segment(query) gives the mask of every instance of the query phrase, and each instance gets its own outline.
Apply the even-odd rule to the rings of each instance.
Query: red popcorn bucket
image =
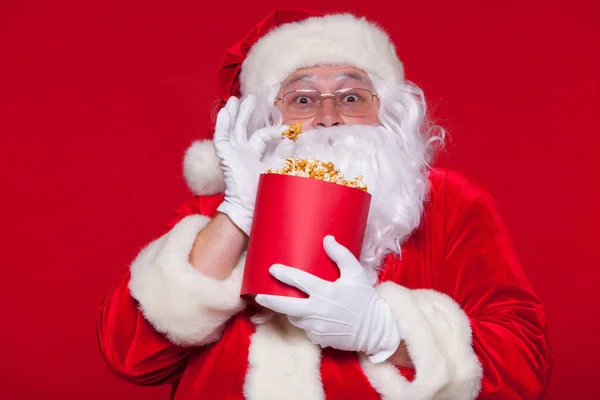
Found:
[[[333,281],[339,278],[339,270],[336,264],[328,257],[323,248],[323,238],[327,235],[333,235],[338,242],[350,250],[358,260],[361,251],[371,199],[371,195],[363,190],[309,178],[279,174],[261,174],[259,181],[252,226],[249,240],[241,293],[245,297],[261,294],[268,294],[304,298],[308,297],[305,293],[270,276],[269,269],[273,264],[281,264],[301,269],[326,280]]]

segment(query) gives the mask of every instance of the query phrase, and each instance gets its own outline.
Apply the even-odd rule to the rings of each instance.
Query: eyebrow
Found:
[[[365,86],[372,87],[372,84],[369,79],[368,79],[361,74],[356,73],[352,72],[341,72],[335,76],[335,80],[339,80],[351,78],[357,80],[365,85]]]
[[[354,79],[364,84],[365,86],[372,87],[372,82],[367,78],[361,74],[353,72],[342,72],[337,74],[334,78],[336,80],[349,79]],[[290,79],[283,84],[282,88],[286,88],[297,82],[306,82],[315,80],[316,77],[313,75],[299,75]]]
[[[284,83],[283,88],[289,87],[291,85],[296,82],[300,81],[305,82],[315,80],[315,76],[313,75],[299,75],[290,79],[286,82]]]

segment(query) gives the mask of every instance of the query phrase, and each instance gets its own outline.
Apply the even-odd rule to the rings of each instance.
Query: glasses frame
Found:
[[[375,98],[379,99],[378,95],[373,93],[370,89],[356,87],[346,88],[339,89],[331,93],[322,93],[315,89],[299,89],[290,91],[283,94],[275,99],[274,104],[281,100],[285,108],[284,97],[289,94],[298,92],[302,93],[315,92],[320,94],[320,100],[317,108],[314,113],[308,115],[307,113],[306,118],[311,118],[317,115],[321,110],[325,99],[330,98],[333,100],[336,110],[340,111],[336,98],[336,94],[350,91],[355,90],[362,90],[368,92],[371,96],[371,102]],[[367,113],[360,115],[352,115],[357,117],[359,116],[366,115]],[[340,112],[341,115],[346,115],[342,112]]]

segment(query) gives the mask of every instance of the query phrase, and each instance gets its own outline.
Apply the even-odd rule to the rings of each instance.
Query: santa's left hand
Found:
[[[340,244],[331,236],[326,236],[323,241],[324,248],[327,254],[337,265],[340,270],[340,278],[334,282],[326,281],[299,269],[276,264],[270,268],[270,272],[275,278],[308,294],[309,298],[303,299],[284,296],[256,295],[257,303],[276,312],[287,314],[290,322],[294,325],[305,330],[310,340],[324,348],[329,346],[340,350],[364,352],[368,355],[371,362],[378,363],[386,360],[396,352],[400,343],[400,333],[387,303],[380,298],[371,284],[363,267],[350,251]]]

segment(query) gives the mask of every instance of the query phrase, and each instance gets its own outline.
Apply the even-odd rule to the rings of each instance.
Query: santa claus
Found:
[[[220,72],[224,105],[218,113],[213,141],[197,141],[186,153],[183,170],[195,197],[182,205],[166,233],[146,246],[131,265],[130,271],[107,297],[98,314],[98,336],[103,355],[114,374],[140,385],[171,384],[173,399],[315,400],[320,399],[534,399],[543,396],[553,358],[546,335],[544,310],[522,272],[491,196],[454,172],[431,167],[436,146],[443,141],[443,129],[429,123],[422,91],[404,78],[403,67],[387,34],[375,24],[349,14],[319,15],[297,10],[280,10],[271,14],[225,55]],[[358,259],[331,236],[323,237],[323,249],[339,268],[341,277],[332,283],[290,266],[274,265],[269,270],[273,277],[308,294],[308,299],[259,294],[256,299],[261,308],[239,297],[259,175],[291,156],[331,161],[348,176],[362,175],[373,197],[361,254]],[[290,123],[302,122],[304,131],[296,142],[281,137]]]

